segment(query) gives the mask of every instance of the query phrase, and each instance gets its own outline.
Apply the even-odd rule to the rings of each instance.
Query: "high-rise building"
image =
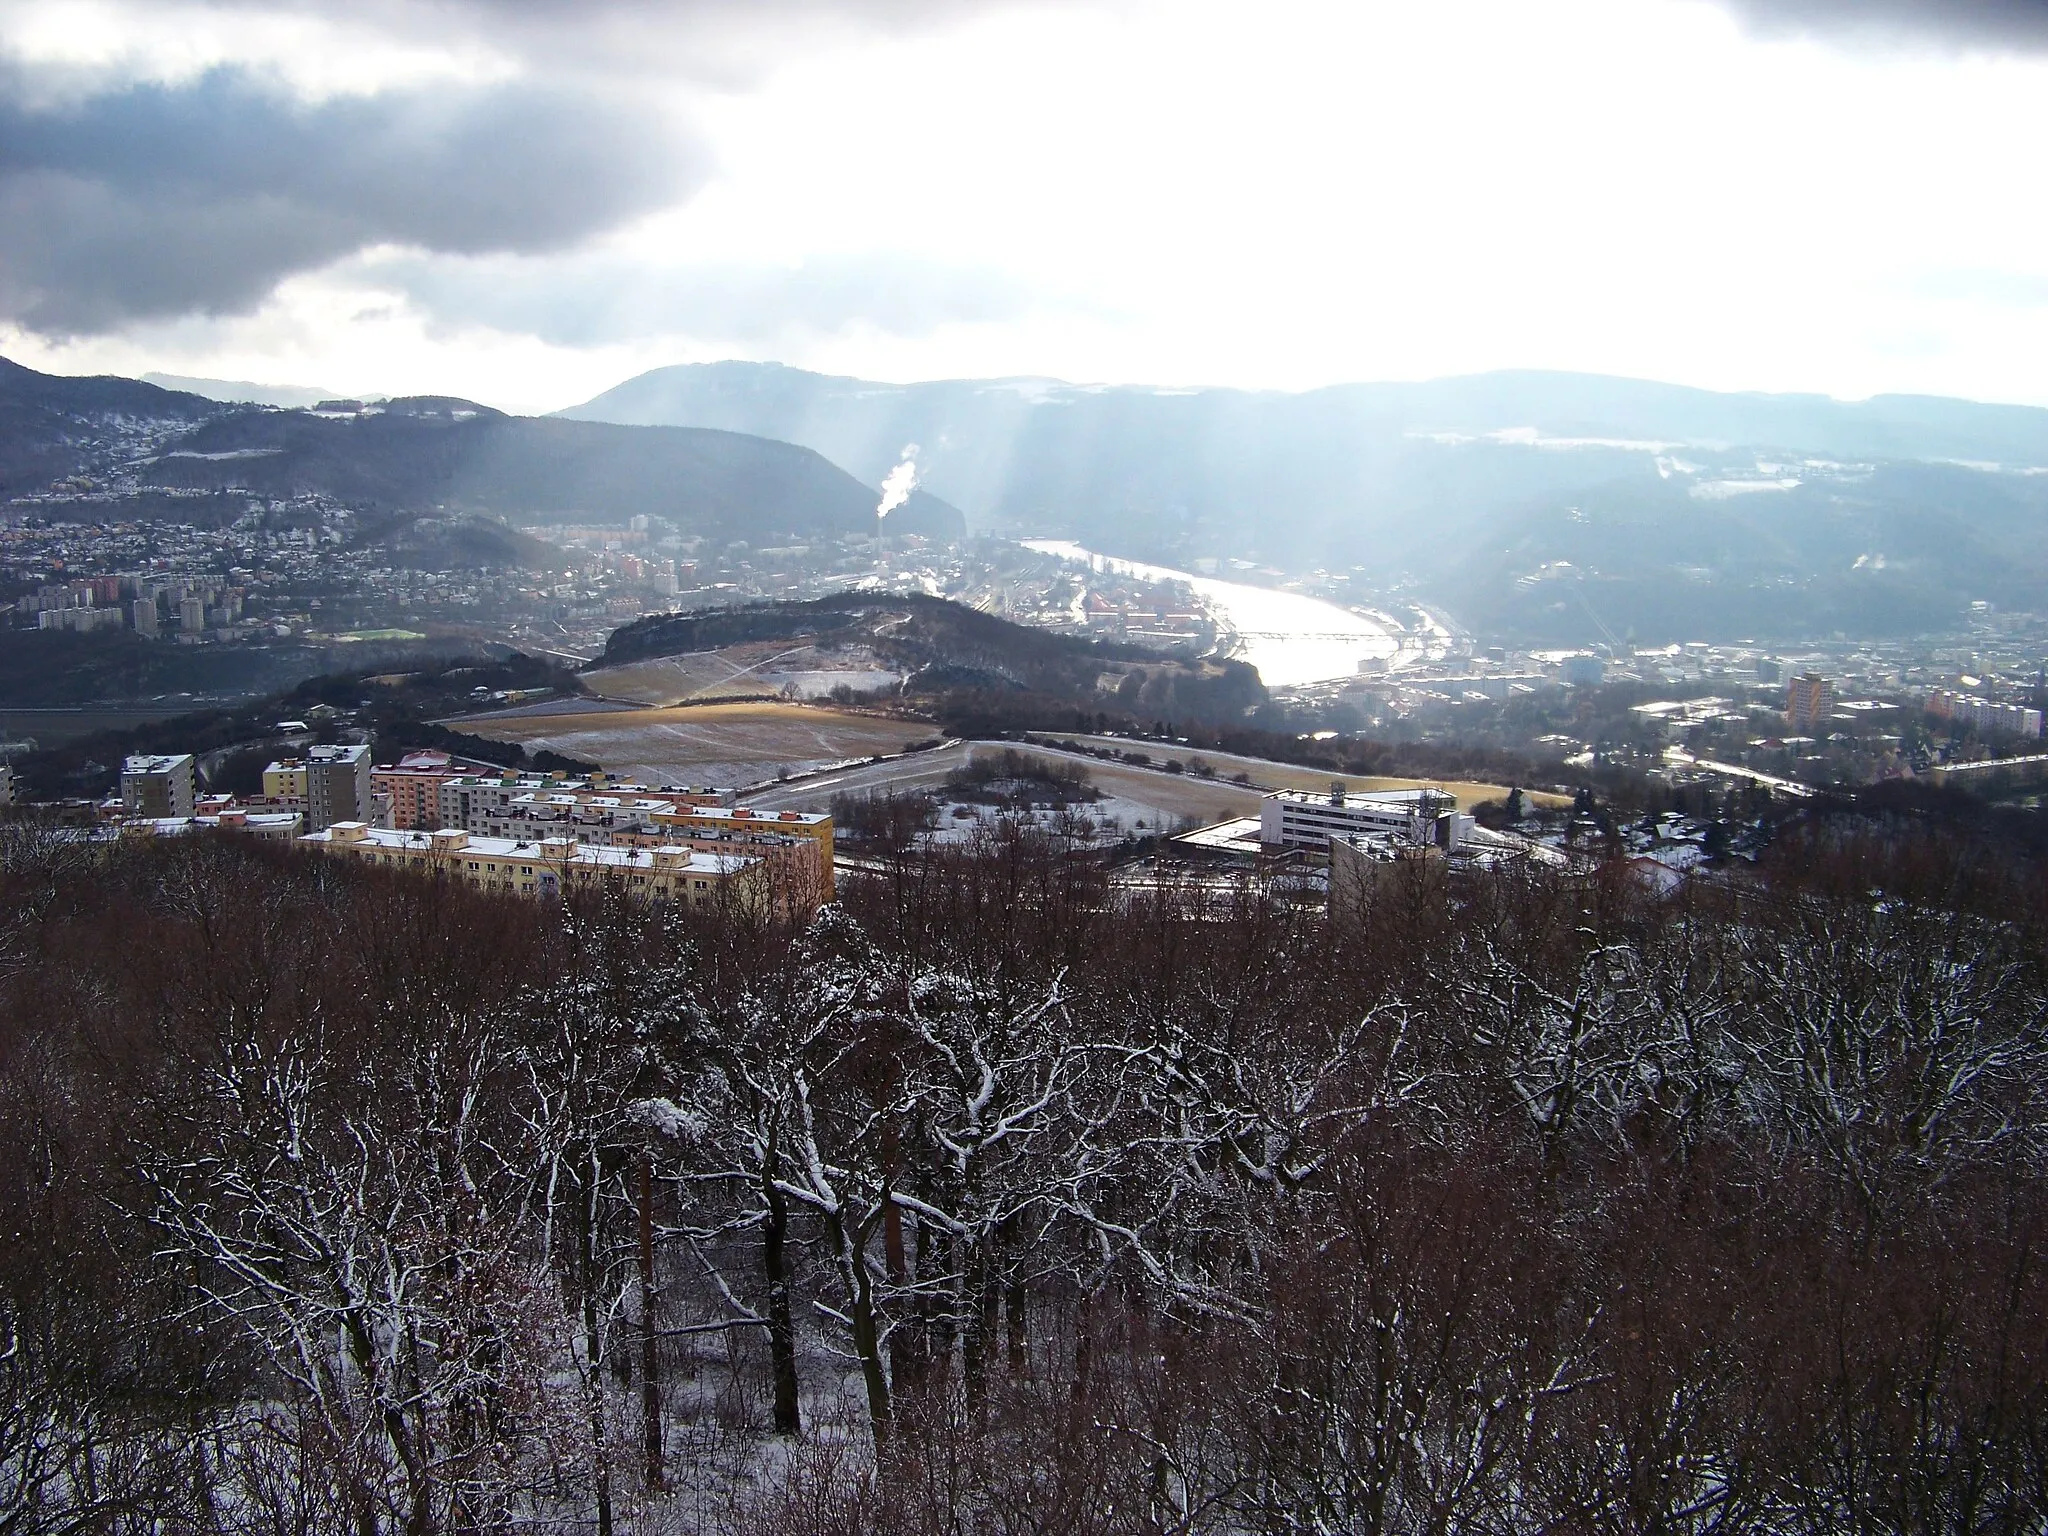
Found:
[[[368,745],[338,745],[310,747],[305,758],[306,803],[305,824],[309,832],[321,831],[337,822],[372,822],[374,811],[371,755]]]
[[[197,596],[187,596],[180,604],[180,633],[197,634],[203,630],[205,605],[203,599]]]
[[[124,811],[129,816],[161,819],[193,816],[196,788],[195,760],[191,754],[132,756],[124,760],[121,778],[121,798]]]
[[[1581,652],[1563,658],[1560,663],[1559,679],[1568,687],[1591,687],[1600,685],[1604,677],[1604,663],[1602,658],[1589,652]]]
[[[159,633],[159,618],[157,602],[152,595],[135,599],[131,608],[133,628],[137,634],[147,638],[156,638]]]
[[[1795,732],[1808,732],[1832,717],[1837,702],[1833,682],[1817,673],[1808,672],[1790,679],[1787,686],[1786,714],[1790,728]]]
[[[448,753],[435,751],[407,753],[396,765],[376,766],[372,772],[373,792],[390,796],[392,811],[390,826],[402,830],[421,828],[432,830],[441,828],[439,792],[440,784],[465,777],[468,771],[454,766]]]

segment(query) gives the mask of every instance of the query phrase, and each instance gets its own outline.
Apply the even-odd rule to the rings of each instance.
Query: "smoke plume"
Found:
[[[882,496],[877,508],[877,518],[884,518],[907,500],[917,484],[916,458],[919,451],[918,444],[912,443],[903,448],[899,463],[892,469],[882,484]]]

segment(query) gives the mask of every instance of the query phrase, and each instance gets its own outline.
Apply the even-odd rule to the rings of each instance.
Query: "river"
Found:
[[[1290,687],[1357,676],[1361,662],[1374,658],[1394,665],[1405,651],[1400,633],[1387,625],[1330,602],[1297,594],[1227,581],[1096,553],[1067,540],[1023,540],[1027,548],[1136,580],[1186,583],[1211,610],[1221,630],[1227,631],[1226,653],[1257,668],[1267,687]]]

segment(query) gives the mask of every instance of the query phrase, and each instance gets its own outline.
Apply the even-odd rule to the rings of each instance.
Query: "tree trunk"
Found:
[[[848,1229],[842,1216],[830,1217],[831,1235],[838,1250],[848,1296],[853,1348],[860,1363],[879,1463],[887,1457],[891,1413],[890,1390],[880,1351],[879,1325],[866,1258],[866,1242],[871,1239],[871,1229]]]
[[[589,1423],[598,1536],[613,1536],[610,1453],[605,1425],[602,1372],[604,1363],[596,1297],[596,1212],[598,1169],[592,1156],[578,1204],[578,1261],[581,1309],[585,1348],[586,1409]]]
[[[799,1386],[786,1247],[788,1216],[786,1202],[774,1184],[772,1154],[762,1182],[767,1214],[764,1230],[763,1260],[768,1292],[767,1314],[773,1385],[773,1425],[775,1433],[794,1436],[801,1432]]]
[[[663,1436],[659,1355],[659,1336],[654,1313],[653,1177],[651,1153],[642,1152],[639,1171],[639,1289],[643,1426],[646,1484],[649,1491],[660,1491],[664,1487]]]
[[[978,1409],[984,1402],[991,1359],[994,1352],[1000,1319],[1001,1294],[998,1276],[997,1239],[993,1234],[975,1245],[968,1269],[968,1304],[971,1309],[963,1351],[963,1380],[970,1407]]]
[[[899,1396],[907,1390],[914,1390],[921,1377],[921,1344],[912,1310],[908,1312],[892,1336],[890,1350],[890,1372],[895,1391]],[[908,1284],[909,1274],[902,1211],[886,1188],[884,1194],[884,1253],[886,1274],[891,1287],[900,1293]]]
[[[1005,1313],[1007,1368],[1012,1380],[1024,1380],[1029,1375],[1026,1321],[1027,1294],[1021,1275],[1012,1275],[1005,1289]]]

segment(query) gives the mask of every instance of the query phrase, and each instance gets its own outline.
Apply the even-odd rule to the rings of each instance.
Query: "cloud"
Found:
[[[731,85],[749,82],[797,50],[813,51],[844,38],[914,34],[960,23],[993,11],[1060,6],[1112,9],[1128,0],[206,0],[206,10],[297,15],[434,47],[481,47],[553,70],[587,67],[685,77]]]
[[[102,333],[138,319],[247,312],[287,276],[384,242],[462,254],[558,250],[689,192],[703,177],[702,157],[664,114],[528,81],[387,91],[308,103],[239,69],[225,67],[180,85],[133,84],[39,111],[18,104],[30,94],[0,73],[0,313],[51,337]]]
[[[945,25],[1016,0],[279,0],[107,0],[81,29],[47,6],[57,24],[1,35],[0,156],[0,319],[56,341],[110,334],[144,321],[251,313],[287,278],[383,245],[458,257],[557,252],[692,196],[708,177],[710,153],[686,128],[675,102],[758,81],[778,60],[857,34],[888,35]],[[339,51],[387,45],[453,61],[497,61],[478,78],[382,79],[339,94],[320,85],[320,39]],[[581,301],[560,307],[570,326]],[[212,67],[180,70],[194,56]]]
[[[1721,0],[1726,7],[1752,31],[1860,41],[1926,43],[1962,50],[2004,52],[2048,52],[2048,0]]]
[[[478,325],[580,348],[668,334],[754,346],[795,342],[864,327],[896,336],[924,337],[947,325],[1016,319],[1037,297],[1017,280],[985,269],[965,269],[908,255],[868,254],[815,258],[797,266],[732,263],[648,266],[628,255],[598,250],[549,259],[485,258],[470,260],[369,257],[345,274],[373,286],[397,288],[436,323],[451,326]]]

